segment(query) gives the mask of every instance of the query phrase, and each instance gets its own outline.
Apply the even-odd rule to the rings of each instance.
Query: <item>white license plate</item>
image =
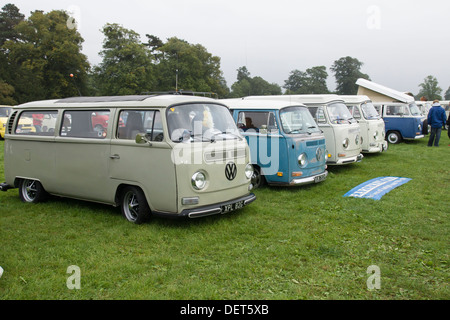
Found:
[[[244,206],[244,201],[238,201],[240,202],[232,203],[227,205],[221,206],[221,212],[222,214],[226,213],[243,208]]]
[[[322,174],[322,175],[314,177],[314,182],[317,183],[325,180],[326,178],[326,174]]]

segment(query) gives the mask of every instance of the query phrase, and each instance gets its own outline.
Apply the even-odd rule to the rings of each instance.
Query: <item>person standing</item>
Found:
[[[438,100],[434,100],[432,107],[429,112],[427,119],[428,123],[431,127],[431,132],[430,137],[428,142],[428,146],[431,147],[434,140],[434,146],[438,147],[442,129],[446,122],[446,116],[444,108],[440,105]]]

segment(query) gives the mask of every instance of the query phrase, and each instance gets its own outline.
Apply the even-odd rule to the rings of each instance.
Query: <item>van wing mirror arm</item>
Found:
[[[150,146],[152,146],[152,144],[147,138],[145,133],[138,133],[135,138],[135,142],[138,144],[146,144],[146,143]]]

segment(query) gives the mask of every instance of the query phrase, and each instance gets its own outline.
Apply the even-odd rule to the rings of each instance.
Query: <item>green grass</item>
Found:
[[[44,203],[35,205],[25,204],[19,200],[17,189],[0,194],[0,265],[5,270],[0,282],[0,299],[280,299],[284,300],[303,299],[449,299],[449,211],[450,171],[448,165],[450,154],[449,140],[443,133],[440,148],[426,148],[426,139],[391,146],[387,153],[366,156],[361,163],[340,167],[330,167],[328,180],[320,184],[297,188],[265,187],[255,191],[258,200],[239,212],[196,220],[178,220],[156,219],[139,226],[127,222],[115,207],[55,197]],[[389,192],[380,201],[342,197],[346,192],[363,182],[379,176],[403,176],[413,180]],[[369,291],[367,287],[367,267],[377,264],[381,271],[381,289]],[[69,265],[77,265],[81,270],[81,290],[69,290],[66,285]],[[3,150],[0,154],[0,180],[4,181]],[[0,141],[1,151],[5,142]]]

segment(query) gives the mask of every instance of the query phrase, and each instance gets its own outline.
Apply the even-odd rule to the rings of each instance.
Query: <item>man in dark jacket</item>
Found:
[[[431,132],[430,137],[428,142],[428,146],[431,147],[433,144],[434,139],[434,146],[438,147],[441,134],[442,128],[445,124],[446,120],[446,116],[444,108],[441,107],[438,100],[434,100],[432,107],[429,112],[427,117],[428,123],[431,127]]]

